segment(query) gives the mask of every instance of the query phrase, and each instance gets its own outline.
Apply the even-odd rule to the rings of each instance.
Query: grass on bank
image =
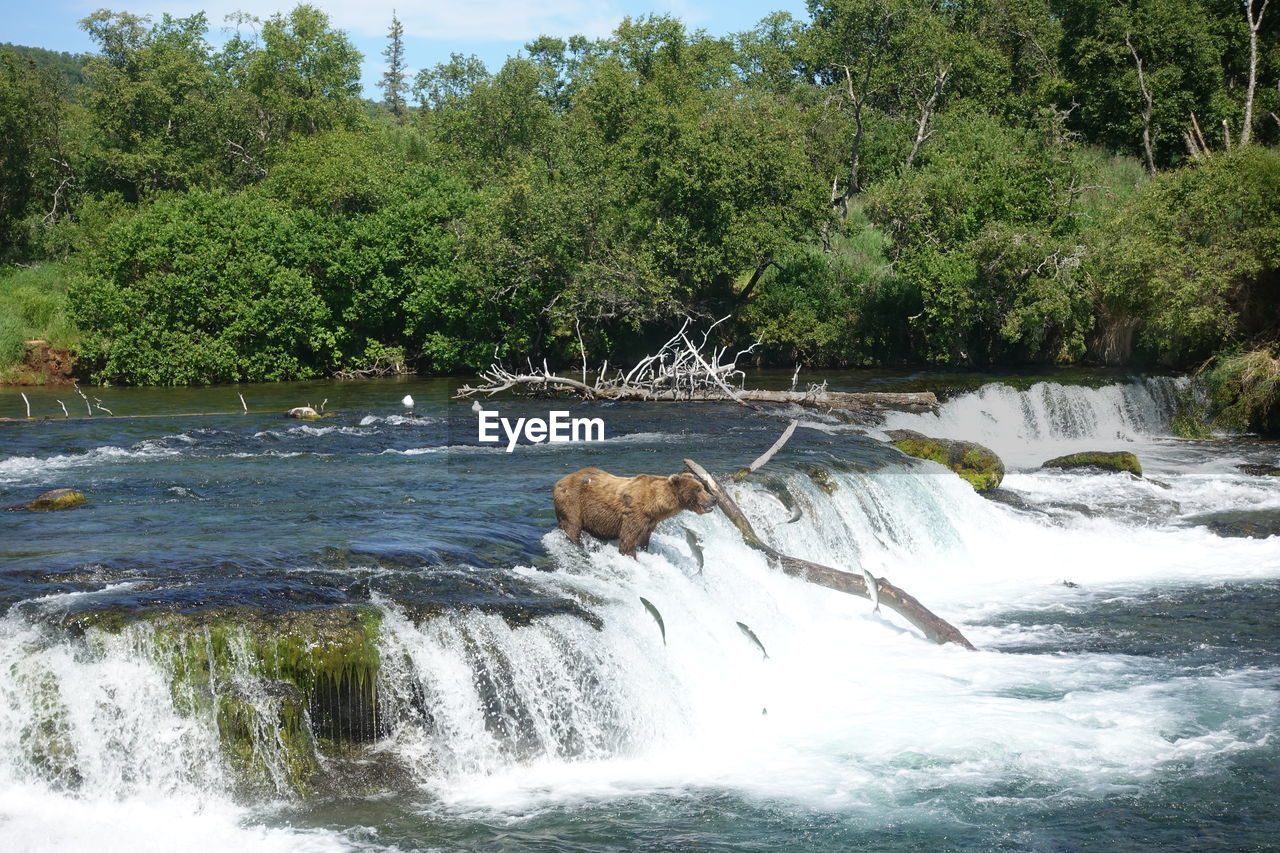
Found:
[[[52,349],[73,350],[79,341],[80,333],[70,316],[64,266],[56,262],[32,268],[8,267],[0,270],[0,380],[22,363],[26,350],[25,342],[29,340],[45,340]]]

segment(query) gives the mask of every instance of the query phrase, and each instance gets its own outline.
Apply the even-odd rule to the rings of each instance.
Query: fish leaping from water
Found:
[[[738,621],[736,623],[741,632],[761,651],[764,659],[769,659],[769,656],[763,644],[749,626],[742,622]]]
[[[862,573],[865,580],[869,596],[873,605],[873,612],[880,613],[878,581],[867,568],[863,567]]]
[[[662,616],[654,605],[646,598],[640,596],[640,601],[646,610],[651,616],[659,627],[664,645],[666,645],[665,630],[665,625]]]

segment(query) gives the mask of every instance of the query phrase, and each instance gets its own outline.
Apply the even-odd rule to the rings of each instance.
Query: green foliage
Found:
[[[1280,432],[1280,353],[1273,349],[1263,348],[1245,352],[1238,352],[1220,358],[1203,377],[1209,392],[1210,407],[1214,425],[1227,430],[1273,433]]]
[[[1141,319],[1140,341],[1165,360],[1183,364],[1204,358],[1222,346],[1256,337],[1274,339],[1280,329],[1280,183],[1280,151],[1252,147],[1225,155],[1218,155],[1193,167],[1159,175],[1116,214],[1108,230],[1109,238],[1089,270],[1103,307],[1112,314]]]
[[[59,81],[55,73],[8,49],[0,48],[0,261],[20,253],[25,238],[20,223],[28,214],[38,210],[50,220],[56,219],[65,207],[67,168],[62,154],[59,127],[64,112]]]
[[[286,212],[256,197],[196,191],[161,200],[113,223],[100,248],[84,257],[84,269],[70,291],[77,317],[86,334],[82,353],[99,367],[97,378],[134,384],[197,384],[232,381],[272,381],[310,377],[336,361],[336,341],[329,324],[330,311],[312,284],[310,273],[316,248],[315,239]]]
[[[81,21],[98,50],[86,58],[0,47],[0,260],[64,259],[78,271],[72,300],[86,330],[83,357],[114,382],[201,382],[298,377],[403,362],[438,372],[482,367],[493,358],[577,358],[580,337],[591,359],[627,360],[684,317],[736,315],[723,334],[763,340],[765,358],[816,365],[923,361],[973,364],[1128,359],[1134,339],[1139,354],[1188,365],[1224,348],[1256,349],[1280,338],[1279,154],[1258,146],[1227,154],[1221,126],[1238,145],[1250,41],[1239,3],[1149,0],[1119,4],[1057,0],[810,0],[807,21],[776,12],[748,32],[720,39],[664,15],[625,19],[606,39],[540,37],[494,72],[460,54],[415,76],[409,110],[403,29],[392,15],[380,104],[359,99],[360,55],[319,9],[305,4],[261,20],[240,13],[227,40],[210,39],[205,15],[152,19],[102,9]],[[1269,19],[1261,31],[1254,140],[1280,139],[1267,116],[1279,108],[1280,24]],[[1182,166],[1193,112],[1207,136],[1211,157]],[[1135,159],[1147,126],[1158,167],[1183,166],[1150,179]],[[35,327],[0,313],[0,351]]]
[[[1082,167],[1041,132],[1008,129],[993,118],[978,115],[965,117],[946,116],[939,122],[935,138],[922,157],[920,167],[883,183],[870,194],[869,214],[893,236],[897,274],[919,287],[922,309],[914,328],[922,340],[921,353],[931,360],[983,362],[1014,357],[1066,360],[1081,355],[1090,316],[1089,303],[1076,275],[1086,248],[1077,242],[1078,223],[1071,213]]]
[[[70,315],[64,267],[57,264],[47,264],[37,268],[17,270],[0,274],[0,369],[20,362],[25,353],[24,340],[45,340],[51,348],[67,350],[77,346],[79,332]]]

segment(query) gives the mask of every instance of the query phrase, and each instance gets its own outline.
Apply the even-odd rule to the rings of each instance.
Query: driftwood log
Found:
[[[741,532],[746,543],[753,548],[762,552],[786,574],[836,591],[872,599],[867,583],[863,576],[840,570],[783,554],[770,546],[761,539],[741,509],[718,480],[694,460],[684,459],[685,468],[700,480],[717,499],[719,507]],[[879,602],[896,612],[917,628],[929,639],[940,644],[953,643],[972,650],[976,647],[956,628],[930,611],[913,596],[882,578],[875,578]],[[794,423],[784,437],[750,467],[742,469],[732,479],[736,483],[761,466],[779,450],[794,428]]]
[[[789,403],[810,407],[862,412],[894,410],[919,413],[936,411],[939,403],[932,392],[840,392],[827,390],[825,383],[809,386],[808,390],[764,390],[743,388],[745,375],[736,362],[754,349],[755,344],[728,358],[728,350],[708,344],[710,333],[724,318],[704,331],[700,344],[691,339],[687,319],[681,330],[654,353],[644,358],[628,371],[610,370],[607,361],[589,378],[585,360],[579,378],[555,374],[543,363],[539,368],[528,362],[524,370],[512,370],[497,361],[481,374],[483,385],[460,387],[455,397],[491,396],[506,391],[541,396],[571,395],[586,400],[652,401],[763,403]]]

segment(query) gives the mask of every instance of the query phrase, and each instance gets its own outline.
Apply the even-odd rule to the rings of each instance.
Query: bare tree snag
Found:
[[[753,350],[755,343],[728,359],[728,348],[708,347],[710,331],[727,316],[706,330],[701,343],[695,343],[687,332],[689,321],[655,353],[644,358],[626,374],[617,369],[611,377],[604,367],[590,380],[556,375],[543,364],[540,370],[528,363],[526,371],[513,371],[496,362],[480,375],[484,383],[478,386],[465,385],[459,388],[454,398],[487,397],[509,390],[540,396],[571,394],[587,400],[727,402],[796,404],[809,407],[861,412],[894,410],[918,413],[934,412],[939,404],[932,392],[829,392],[823,383],[804,391],[747,389],[742,386],[745,376],[736,361]]]
[[[912,169],[923,143],[933,134],[929,127],[938,100],[941,95],[951,68],[950,64],[939,66],[936,71],[934,85],[931,93],[926,101],[920,105],[920,113],[915,141],[906,161],[906,169]]]
[[[835,569],[780,553],[762,540],[738,505],[717,480],[695,461],[685,458],[684,463],[688,471],[698,478],[717,499],[720,508],[739,530],[749,546],[763,553],[786,574],[834,590],[870,600],[871,596],[866,579],[861,575]],[[876,587],[880,603],[896,612],[917,628],[929,639],[938,644],[954,643],[970,650],[976,649],[959,630],[927,609],[914,597],[882,578],[876,578]],[[766,455],[770,456],[782,446],[779,441]]]
[[[1131,40],[1130,34],[1126,33],[1125,42],[1129,49],[1135,63],[1139,85],[1144,101],[1144,105],[1142,113],[1143,127],[1143,140],[1144,156],[1148,175],[1155,175],[1155,168],[1151,137],[1151,126],[1153,110],[1153,96],[1146,84],[1143,66],[1142,62]]]
[[[1259,33],[1269,0],[1263,0],[1260,4],[1255,0],[1244,0],[1244,6],[1249,27],[1249,74],[1244,109],[1243,125],[1239,142],[1242,147],[1250,144],[1253,118],[1253,107],[1257,81]]]

